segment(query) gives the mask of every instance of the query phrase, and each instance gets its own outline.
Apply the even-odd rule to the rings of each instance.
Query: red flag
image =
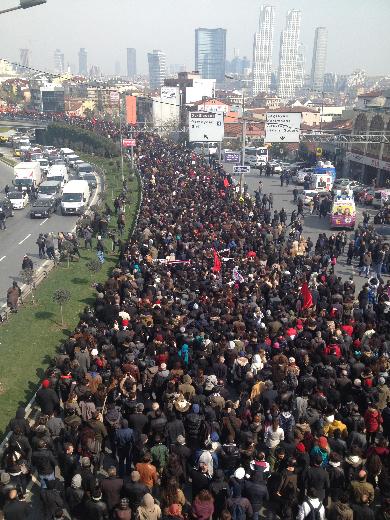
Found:
[[[214,249],[213,248],[214,260],[214,265],[212,269],[213,272],[217,273],[221,271],[221,261],[219,256],[216,250]]]
[[[230,186],[229,182],[227,178],[224,178],[224,179],[223,183],[225,188],[228,188]]]
[[[308,287],[308,286],[307,282],[304,282],[301,289],[301,294],[303,297],[303,304],[302,309],[304,309],[309,308],[313,306],[313,302],[312,295]]]

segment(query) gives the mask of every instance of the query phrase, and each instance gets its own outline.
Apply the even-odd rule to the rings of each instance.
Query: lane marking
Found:
[[[49,218],[47,218],[43,220],[40,224],[41,227],[48,219]]]
[[[6,258],[6,256],[2,256],[0,259],[0,262]]]
[[[18,243],[18,245],[20,245],[32,235],[30,234],[28,234],[23,240]]]

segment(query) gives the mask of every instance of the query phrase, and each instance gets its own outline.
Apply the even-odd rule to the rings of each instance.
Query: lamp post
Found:
[[[46,0],[20,0],[20,5],[6,9],[0,11],[0,15],[3,14],[13,11],[19,10],[22,9],[27,9],[36,6],[44,4],[48,1]]]

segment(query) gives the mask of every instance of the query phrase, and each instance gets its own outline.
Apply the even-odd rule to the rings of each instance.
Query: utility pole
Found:
[[[120,130],[120,145],[121,165],[121,174],[122,184],[124,180],[124,166],[123,147],[123,143],[122,122],[122,109],[120,92],[118,91],[119,110]]]
[[[241,161],[241,165],[244,166],[245,164],[245,155],[246,135],[246,121],[244,117],[245,107],[245,99],[244,86],[242,89],[242,144]],[[243,190],[245,181],[245,175],[242,171],[240,174],[240,191],[242,194]]]

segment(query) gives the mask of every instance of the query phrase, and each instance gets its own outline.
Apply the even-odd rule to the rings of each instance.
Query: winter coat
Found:
[[[327,520],[353,520],[353,511],[348,504],[345,504],[337,501],[333,502],[328,511]]]
[[[364,416],[364,420],[367,432],[370,433],[376,432],[378,431],[380,426],[383,421],[380,413],[378,410],[369,408],[365,413]]]

